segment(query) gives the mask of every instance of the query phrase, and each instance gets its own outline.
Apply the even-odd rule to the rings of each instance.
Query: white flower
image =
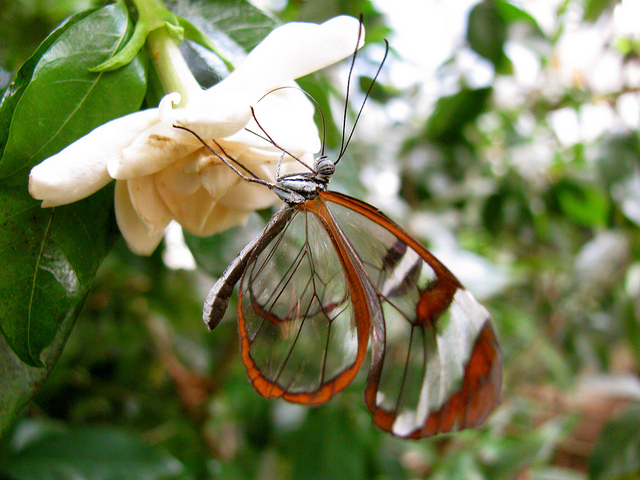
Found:
[[[320,146],[317,128],[313,122],[314,106],[304,95],[294,89],[279,89],[260,100],[265,94],[281,86],[294,85],[293,80],[343,59],[353,53],[360,23],[352,17],[340,16],[319,25],[307,23],[289,23],[272,31],[228,77],[208,90],[201,90],[193,79],[181,96],[177,91],[166,95],[158,107],[134,113],[104,124],[32,169],[29,181],[29,191],[34,198],[42,200],[42,208],[63,205],[85,198],[116,179],[115,208],[118,225],[132,252],[145,255],[152,253],[161,240],[166,226],[174,219],[192,234],[207,236],[245,222],[251,211],[271,206],[278,198],[266,188],[245,182],[211,153],[190,133],[173,127],[177,125],[189,128],[205,139],[215,139],[225,152],[264,179],[273,180],[277,162],[281,154],[274,146],[246,130],[260,131],[250,113],[253,105],[260,123],[281,148],[307,162]],[[215,144],[209,140],[209,146],[222,153]]]

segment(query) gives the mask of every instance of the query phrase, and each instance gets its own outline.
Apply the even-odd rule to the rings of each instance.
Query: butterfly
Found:
[[[226,312],[235,285],[239,283],[238,317],[242,359],[252,384],[261,395],[306,405],[321,405],[346,388],[369,359],[364,398],[376,426],[398,437],[416,439],[482,424],[499,402],[502,383],[502,363],[498,340],[488,312],[435,256],[383,213],[367,203],[326,188],[354,132],[345,140],[343,123],[343,144],[335,162],[322,153],[308,172],[281,175],[279,163],[274,184],[256,177],[248,170],[210,149],[245,180],[266,185],[285,202],[257,237],[244,248],[211,289],[204,303],[203,318],[210,330],[216,327]],[[268,140],[279,148],[263,129]],[[349,78],[356,58],[354,53]]]

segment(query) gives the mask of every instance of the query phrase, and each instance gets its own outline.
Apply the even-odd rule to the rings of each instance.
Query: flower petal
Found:
[[[230,189],[239,183],[248,183],[244,181],[226,165],[221,164],[219,165],[212,165],[202,170],[200,174],[202,185],[213,199],[217,201],[228,193]]]
[[[145,226],[149,236],[152,237],[163,232],[173,218],[171,213],[157,191],[153,176],[145,176],[132,179],[126,181],[131,203],[137,215]]]
[[[150,255],[157,247],[163,237],[163,232],[150,234],[145,224],[137,214],[130,199],[127,181],[117,181],[115,191],[115,213],[118,226],[130,250],[139,255]]]
[[[359,21],[353,17],[343,15],[334,18],[320,25],[311,23],[295,22],[288,23],[272,31],[223,82],[215,86],[211,90],[223,85],[239,89],[264,93],[285,84],[291,80],[308,74],[337,62],[352,54],[356,49],[356,42],[361,25]],[[364,44],[364,31],[361,36],[358,48]]]
[[[42,207],[51,207],[71,203],[91,195],[111,181],[107,168],[108,161],[118,157],[122,149],[131,143],[137,135],[159,121],[157,109],[149,109],[131,114],[111,121],[98,127],[68,146],[57,154],[45,160],[31,170],[29,182],[29,192],[34,198],[43,200]]]
[[[260,126],[252,118],[244,129],[224,140],[262,148],[272,148],[272,144],[251,132],[255,132],[264,135],[262,128],[279,147],[296,156],[301,155],[305,152],[319,152],[321,145],[317,126],[314,120],[315,106],[296,85],[292,83],[291,88],[279,89],[271,92],[262,98],[254,107],[255,114]]]
[[[361,26],[359,21],[350,16],[339,16],[320,25],[309,23],[296,22],[288,23],[272,31],[245,59],[229,76],[200,95],[194,93],[185,108],[175,109],[169,123],[191,128],[204,138],[224,138],[239,132],[251,118],[249,106],[255,104],[265,93],[288,83],[294,79],[330,65],[348,56],[355,51],[355,43]],[[362,36],[358,48],[364,41]]]
[[[213,91],[217,86],[221,86],[227,80],[224,80],[210,89],[211,93],[191,94],[189,102],[185,108],[175,108],[167,118],[167,124],[178,125],[192,130],[204,138],[222,138],[232,135],[242,129],[251,118],[250,106],[259,96],[254,93],[254,89],[248,90],[240,88],[227,88]],[[188,132],[180,131],[181,136],[185,136]]]
[[[222,95],[214,95],[209,99],[204,91],[191,91],[189,101],[185,107],[173,108],[173,105],[178,105],[182,97],[177,91],[164,96],[159,105],[160,116],[163,122],[167,127],[180,126],[190,129],[204,138],[220,138],[231,135],[244,127],[250,118],[250,112],[248,108],[250,95],[245,91],[235,89]],[[194,139],[193,135],[182,130],[177,130],[180,135]]]
[[[177,130],[162,123],[158,123],[140,134],[128,147],[124,148],[120,156],[109,160],[107,167],[111,177],[118,179],[127,179],[156,173],[180,158],[188,155],[202,146],[194,136],[186,137]]]
[[[266,163],[276,165],[282,154],[282,152],[269,143],[259,140],[262,146],[257,148],[250,145],[252,140],[249,139],[249,135],[255,137],[252,133],[245,132],[246,136],[242,135],[240,131],[237,136],[229,137],[241,140],[237,142],[230,142],[225,139],[219,139],[218,142],[227,154],[227,158],[231,158],[246,166]],[[241,143],[246,139],[247,143]]]
[[[220,198],[218,205],[224,206],[232,209],[241,210],[258,210],[267,208],[279,202],[277,195],[265,186],[253,184],[245,181],[241,181]],[[264,178],[268,178],[269,174],[263,173],[266,168],[261,168],[260,171],[254,172]]]
[[[222,205],[217,204],[208,217],[198,233],[192,231],[195,235],[202,236],[210,236],[229,229],[233,227],[246,224],[252,211],[231,209]]]
[[[184,172],[181,168],[177,168],[173,165],[170,165],[165,168],[156,174],[156,182],[161,182],[166,187],[182,195],[191,195],[201,187],[201,181],[199,173]]]
[[[186,195],[176,191],[172,190],[168,184],[164,183],[162,176],[155,176],[157,190],[177,222],[181,224],[184,229],[194,234],[198,235],[215,205],[216,201],[209,194],[206,189],[201,187],[194,192]]]
[[[176,161],[173,166],[185,173],[190,173],[199,174],[202,170],[212,166],[223,165],[221,158],[238,158],[241,154],[250,148],[243,145],[226,143],[223,148],[226,153],[226,156],[217,145],[210,141],[207,146],[219,154],[218,155],[211,153],[211,151],[203,146],[196,151]],[[217,142],[221,144],[225,142],[221,141]]]

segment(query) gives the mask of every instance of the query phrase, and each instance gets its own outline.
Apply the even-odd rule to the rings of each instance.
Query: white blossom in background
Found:
[[[29,181],[29,191],[45,208],[71,203],[89,196],[115,179],[115,208],[118,225],[131,250],[149,256],[158,245],[168,224],[174,219],[187,231],[200,236],[207,236],[245,222],[251,211],[269,206],[278,201],[277,196],[262,186],[246,183],[212,154],[191,133],[172,127],[177,125],[189,128],[208,141],[210,147],[223,154],[211,140],[215,139],[225,152],[265,180],[273,180],[281,150],[246,130],[261,131],[252,118],[250,107],[254,106],[260,124],[276,143],[307,163],[320,146],[313,105],[300,91],[288,88],[266,94],[279,87],[295,85],[294,79],[333,64],[353,53],[361,26],[357,19],[341,15],[320,25],[308,23],[289,23],[272,31],[228,77],[208,90],[202,90],[188,70],[175,43],[169,39],[168,49],[175,58],[175,66],[183,80],[183,91],[168,93],[158,107],[134,113],[104,124],[32,169]]]

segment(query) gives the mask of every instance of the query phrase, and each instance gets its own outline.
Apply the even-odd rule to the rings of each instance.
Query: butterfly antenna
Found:
[[[356,116],[352,129],[347,138],[346,135],[346,127],[349,95],[351,80],[354,67],[357,50],[354,53],[350,67],[347,83],[347,89],[345,97],[345,106],[343,114],[342,139],[340,151],[337,160],[335,161],[336,165],[346,151],[351,140],[354,134],[357,123],[363,111],[365,105],[387,58],[389,51],[389,43],[385,38],[385,52],[382,60],[379,65],[374,77],[366,92],[365,97]],[[358,44],[359,46],[361,32],[358,36]]]
[[[222,155],[210,147],[203,138],[194,131],[188,128],[174,124],[173,127],[179,129],[189,132],[210,152],[230,168],[242,178],[250,182],[261,184],[271,188],[271,184],[259,177],[248,168],[228,154],[218,142],[214,139],[212,139],[213,143],[219,148],[222,153]],[[245,171],[249,176],[241,172],[239,168]]]
[[[268,141],[275,147],[285,154],[289,156],[311,171],[314,170],[306,164],[300,159],[282,147],[278,145],[262,126],[257,118],[253,105],[250,108],[254,120],[260,129],[262,133],[266,136],[266,138],[259,134],[251,130],[247,129],[246,130],[255,135]]]
[[[340,153],[336,162],[341,158],[346,149],[345,142],[346,126],[348,110],[348,105],[351,87],[351,83],[352,75],[354,70],[355,62],[362,35],[363,17],[361,13],[360,18],[360,22],[356,45],[354,52],[352,56],[347,80],[343,118],[341,134],[341,140]],[[347,139],[347,145],[349,143]]]
[[[303,89],[298,87],[292,86],[281,86],[269,91],[258,100],[258,102],[260,101],[270,94],[275,92],[279,90],[288,89],[294,89],[299,91],[307,96],[315,105],[319,113],[321,118],[322,128],[322,140],[321,155],[323,156],[325,151],[326,137],[326,122],[324,114],[322,109],[318,101],[309,93]],[[257,133],[247,129],[250,132],[268,141],[271,141],[272,144],[278,148],[279,148],[270,138],[266,138],[263,136]],[[265,134],[267,133],[260,127]],[[255,120],[255,114],[254,117]]]

